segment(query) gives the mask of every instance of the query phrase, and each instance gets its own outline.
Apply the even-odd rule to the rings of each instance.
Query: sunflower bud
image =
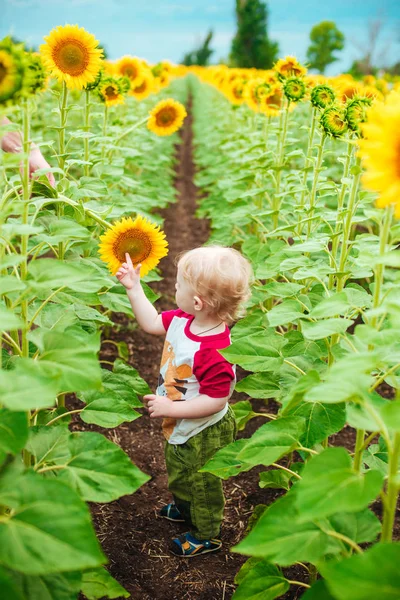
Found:
[[[325,109],[322,114],[320,119],[320,123],[325,133],[326,134],[336,138],[338,138],[345,134],[348,129],[346,118],[346,110],[339,106],[332,106]]]
[[[372,105],[372,99],[365,97],[355,97],[347,102],[346,107],[346,119],[349,129],[354,132],[361,136],[360,124],[366,122],[367,118],[367,111],[368,107]]]
[[[92,82],[87,84],[84,89],[87,91],[93,91],[98,88],[99,85],[101,80],[104,75],[104,73],[103,69],[100,69],[96,76],[95,80]]]
[[[300,101],[305,95],[306,91],[306,87],[304,81],[299,77],[290,77],[284,81],[283,90],[286,97],[289,101],[296,102]]]
[[[40,56],[39,54],[31,53],[27,53],[25,57],[25,72],[24,83],[23,85],[25,94],[32,95],[41,92],[46,88],[47,74]]]
[[[335,93],[333,89],[328,85],[324,84],[320,84],[315,86],[312,90],[310,97],[311,103],[314,107],[324,109],[331,105],[335,100]]]

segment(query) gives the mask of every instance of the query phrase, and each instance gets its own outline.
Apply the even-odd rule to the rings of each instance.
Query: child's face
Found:
[[[175,298],[177,306],[183,311],[191,315],[195,315],[196,295],[194,290],[189,284],[183,277],[178,266],[177,279],[175,286],[176,291]]]

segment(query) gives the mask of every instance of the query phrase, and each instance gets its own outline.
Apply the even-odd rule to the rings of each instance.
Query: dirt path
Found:
[[[151,476],[151,480],[134,494],[109,504],[95,505],[91,507],[97,533],[108,558],[110,573],[131,593],[133,600],[228,600],[234,592],[233,578],[246,558],[228,551],[243,538],[247,523],[255,505],[262,503],[269,504],[282,493],[276,490],[260,490],[258,483],[258,468],[226,481],[225,488],[227,501],[222,536],[224,544],[223,551],[188,561],[175,557],[168,552],[168,546],[172,537],[185,531],[185,527],[156,517],[159,508],[169,500],[164,460],[164,441],[159,420],[150,420],[145,412],[143,417],[112,430],[105,430],[76,421],[73,428],[99,430],[125,450],[136,465]],[[170,205],[163,213],[164,225],[170,248],[170,255],[161,262],[163,280],[151,286],[162,296],[156,305],[159,311],[174,308],[175,258],[180,252],[202,244],[208,239],[209,226],[207,221],[195,219],[197,189],[192,181],[195,170],[192,154],[192,123],[189,105],[189,111],[177,150],[176,186],[178,203]],[[139,330],[123,327],[131,321],[124,316],[117,321],[123,326],[120,331],[110,334],[113,339],[126,341],[130,351],[130,362],[155,391],[164,338],[149,335]],[[265,421],[259,417],[248,424],[245,434],[246,438]],[[300,590],[292,589],[284,598],[292,600],[300,597]],[[103,357],[113,361],[115,348],[108,346]],[[234,395],[232,402],[240,398]]]

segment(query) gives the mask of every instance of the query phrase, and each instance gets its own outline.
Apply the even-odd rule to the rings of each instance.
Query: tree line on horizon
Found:
[[[268,19],[269,13],[267,3],[262,0],[236,0],[236,11],[237,30],[232,42],[229,58],[223,61],[230,67],[267,69],[271,68],[279,56],[279,46],[277,42],[270,39],[268,33]],[[339,59],[337,53],[344,49],[345,37],[334,21],[323,21],[313,26],[310,32],[310,42],[306,56],[309,68],[319,73],[324,74],[328,66]],[[382,28],[383,23],[379,18],[369,24],[367,46],[360,48],[363,55],[360,59],[354,61],[348,70],[354,77],[361,77],[368,74],[376,74],[379,69],[374,64],[374,53],[377,39]],[[194,50],[185,54],[182,63],[188,66],[194,65],[207,66],[214,52],[211,46],[214,31],[210,30],[202,43]],[[394,75],[400,75],[400,60],[391,67],[384,69]]]

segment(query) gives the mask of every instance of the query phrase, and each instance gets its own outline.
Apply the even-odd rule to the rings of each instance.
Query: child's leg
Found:
[[[178,508],[191,528],[192,535],[198,539],[210,539],[219,535],[225,503],[221,480],[210,473],[198,473],[199,469],[213,456],[215,452],[233,441],[236,434],[236,425],[232,409],[230,408],[222,420],[207,428],[181,445],[175,446],[167,444],[166,453],[169,487]]]

